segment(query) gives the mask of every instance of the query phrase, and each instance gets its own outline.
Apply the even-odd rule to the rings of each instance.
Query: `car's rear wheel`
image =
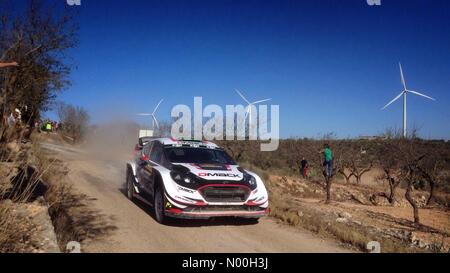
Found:
[[[154,203],[154,210],[156,221],[162,224],[164,224],[166,221],[167,216],[165,215],[164,208],[164,192],[161,186],[158,186],[155,192]]]
[[[126,182],[127,190],[127,195],[128,199],[132,200],[133,202],[134,198],[134,188],[133,179],[131,172],[128,171],[127,176]]]

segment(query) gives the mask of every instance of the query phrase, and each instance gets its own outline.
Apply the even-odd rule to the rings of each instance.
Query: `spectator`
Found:
[[[19,122],[19,124],[22,120],[22,114],[20,110],[16,108],[14,112],[15,118],[16,118],[16,122]]]
[[[41,122],[40,121],[36,121],[34,125],[34,129],[36,129],[38,133],[41,133]]]
[[[7,119],[8,126],[11,127],[15,126],[16,124],[21,122],[21,114],[20,110],[16,109],[10,115]]]
[[[12,62],[6,63],[0,62],[0,68],[13,67],[15,67],[19,66],[17,62]]]
[[[13,113],[11,113],[9,117],[7,119],[7,123],[9,127],[13,127],[15,125],[16,121],[15,117]]]
[[[300,163],[301,174],[304,179],[307,179],[309,174],[308,175],[309,169],[309,165],[307,160],[303,157]]]
[[[324,149],[322,152],[324,156],[324,165],[327,177],[330,178],[333,176],[333,156],[332,151],[328,143],[324,145]]]
[[[47,121],[46,126],[45,128],[47,133],[51,133],[52,131],[52,123],[49,121]]]

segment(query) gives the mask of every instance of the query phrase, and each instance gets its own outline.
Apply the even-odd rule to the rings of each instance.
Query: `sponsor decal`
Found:
[[[182,187],[178,187],[178,191],[179,190],[186,192],[191,193],[191,194],[195,192],[192,190],[187,189]]]
[[[221,168],[224,166],[212,164],[200,164],[200,167],[205,168]]]
[[[219,177],[236,178],[240,178],[242,177],[238,174],[233,174],[217,173],[199,173],[198,176],[201,177]]]

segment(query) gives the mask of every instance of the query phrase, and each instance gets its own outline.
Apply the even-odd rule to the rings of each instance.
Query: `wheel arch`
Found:
[[[135,164],[131,162],[127,162],[126,165],[126,174],[128,175],[130,171],[132,173],[135,178],[136,176],[136,168]]]
[[[156,194],[156,190],[162,187],[164,194],[164,184],[163,179],[159,171],[157,170],[155,170],[154,179],[154,192],[152,193]]]

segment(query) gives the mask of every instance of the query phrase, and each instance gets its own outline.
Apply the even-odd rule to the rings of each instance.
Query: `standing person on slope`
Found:
[[[328,178],[331,178],[333,175],[333,154],[329,144],[325,144],[324,147],[323,153],[325,161],[324,160],[324,165],[326,173]]]

